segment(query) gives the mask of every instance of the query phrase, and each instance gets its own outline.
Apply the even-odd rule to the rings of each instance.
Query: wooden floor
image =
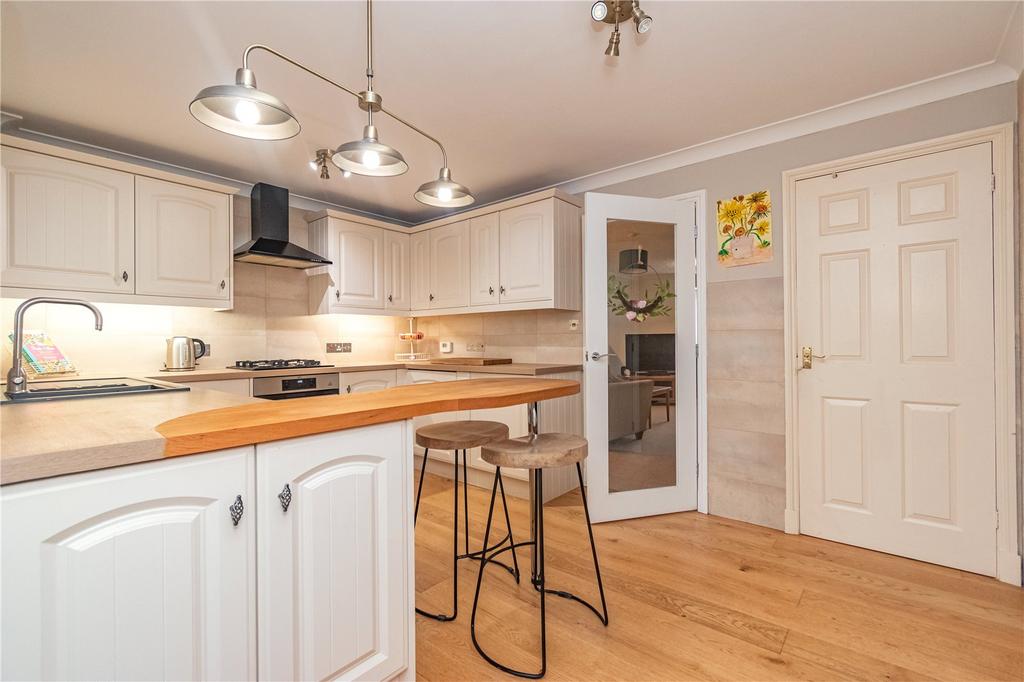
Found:
[[[610,613],[607,629],[582,605],[548,597],[548,680],[685,680],[882,679],[1021,680],[1024,637],[1024,591],[988,578],[825,541],[695,513],[684,513],[597,525],[595,531]],[[481,643],[508,665],[534,668],[539,641],[537,596],[527,583],[518,586],[500,569],[487,570],[477,623]],[[470,641],[469,621],[478,563],[460,561],[459,614],[455,622],[441,623],[417,616],[417,674],[423,681],[511,679],[479,659]],[[451,608],[451,481],[427,475],[417,528],[417,604],[428,611]],[[548,583],[597,600],[579,493],[571,493],[545,506]],[[470,538],[473,549],[481,543],[489,490],[470,488]],[[524,540],[528,522],[527,502],[509,498],[513,529]]]

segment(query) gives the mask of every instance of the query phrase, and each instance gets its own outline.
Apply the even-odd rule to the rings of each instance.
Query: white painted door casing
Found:
[[[548,300],[554,297],[553,261],[554,201],[539,201],[500,212],[500,302],[505,303]]]
[[[4,146],[2,155],[3,235],[2,271],[0,278],[3,286],[92,292],[133,293],[135,289],[135,217],[134,176],[127,173]]]
[[[260,680],[389,679],[410,665],[412,646],[410,621],[413,609],[410,581],[411,470],[407,422],[396,422],[262,444],[257,449],[258,519],[261,536],[258,559],[259,665]],[[287,483],[291,497],[286,511],[279,496]]]
[[[430,308],[437,309],[469,306],[470,296],[470,255],[469,222],[463,221],[430,230],[430,287],[428,296]]]
[[[253,448],[246,447],[195,457],[71,475],[0,488],[2,515],[2,678],[7,679],[184,679],[253,680],[256,674],[255,533]],[[228,508],[240,494],[245,508],[237,526],[233,525]]]
[[[469,227],[470,235],[470,305],[493,305],[499,302],[500,272],[500,260],[499,217],[498,212],[471,219]]]
[[[796,182],[797,276],[797,346],[809,345],[826,358],[798,373],[801,532],[994,576],[996,551],[992,228],[992,147],[985,143]]]
[[[231,296],[232,232],[230,221],[230,198],[224,194],[170,182],[138,176],[135,180],[135,257],[137,270],[135,290],[137,294],[175,297],[229,300]]]

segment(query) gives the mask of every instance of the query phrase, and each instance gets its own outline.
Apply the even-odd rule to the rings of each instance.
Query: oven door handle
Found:
[[[340,395],[338,387],[337,388],[327,389],[289,392],[264,395],[258,395],[252,396],[257,398],[271,400],[280,400],[320,396],[331,395]]]

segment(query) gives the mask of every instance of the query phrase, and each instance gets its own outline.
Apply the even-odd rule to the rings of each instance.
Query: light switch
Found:
[[[440,351],[443,353],[452,353],[454,349],[454,343],[451,341],[440,341]]]

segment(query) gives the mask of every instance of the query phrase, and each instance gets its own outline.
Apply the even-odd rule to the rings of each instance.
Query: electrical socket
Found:
[[[475,344],[467,344],[466,348],[468,352],[484,352],[484,343],[477,343]]]
[[[579,329],[579,320],[574,319],[569,321],[569,329],[574,331]]]
[[[326,353],[348,353],[352,352],[352,346],[351,342],[328,342],[326,345]]]

